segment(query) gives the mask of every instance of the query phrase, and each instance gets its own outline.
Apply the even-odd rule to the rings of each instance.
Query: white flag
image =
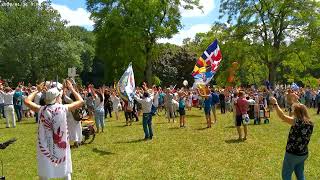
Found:
[[[132,97],[133,97],[135,89],[135,83],[134,74],[132,66],[132,64],[130,63],[127,69],[122,76],[119,81],[117,86],[118,92],[121,98],[128,101],[133,101]]]

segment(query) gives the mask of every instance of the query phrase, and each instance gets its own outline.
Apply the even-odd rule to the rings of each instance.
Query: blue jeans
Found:
[[[20,105],[14,105],[15,113],[16,111],[18,121],[21,121],[22,119],[22,106]]]
[[[102,128],[105,126],[105,111],[103,110],[95,110],[95,119],[97,128],[103,127]]]
[[[282,174],[282,179],[285,180],[291,180],[292,174],[294,171],[297,178],[297,180],[305,180],[304,171],[304,164],[305,160],[309,157],[307,156],[309,155],[299,156],[292,154],[286,152],[285,155],[283,163]]]
[[[152,117],[151,113],[144,113],[143,116],[143,128],[146,140],[148,138],[152,139],[153,135],[152,126]]]
[[[0,114],[1,114],[3,118],[5,118],[4,105],[4,103],[1,103],[0,106]]]

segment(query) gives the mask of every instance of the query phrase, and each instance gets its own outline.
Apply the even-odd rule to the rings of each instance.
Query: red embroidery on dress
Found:
[[[61,149],[66,149],[67,145],[68,144],[64,141],[62,141],[62,136],[63,138],[64,133],[65,132],[61,131],[60,126],[57,130],[57,132],[54,132],[53,127],[53,121],[55,116],[58,115],[62,108],[60,107],[59,107],[54,110],[47,109],[47,106],[43,108],[40,114],[40,117],[39,126],[43,125],[45,128],[53,131],[53,138],[54,144],[55,144]],[[43,147],[40,141],[39,130],[38,133],[38,140],[39,148],[42,154],[49,159],[52,163],[59,164],[65,162],[66,158],[65,154],[64,156],[60,158],[54,157],[56,156],[51,155],[50,150],[47,148]],[[52,117],[47,119],[47,117],[46,119],[43,112],[46,110],[51,113]],[[41,124],[40,122],[41,120]]]
[[[66,142],[64,141],[62,141],[62,139],[64,132],[60,132],[60,126],[57,130],[57,133],[53,132],[53,138],[55,145],[56,143],[58,147],[62,149],[65,149],[66,147]],[[61,133],[61,137],[60,135]]]

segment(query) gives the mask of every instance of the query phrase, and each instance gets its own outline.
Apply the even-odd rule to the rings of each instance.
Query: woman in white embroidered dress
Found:
[[[80,108],[83,104],[83,100],[81,96],[75,90],[70,81],[66,81],[66,86],[72,93],[76,99],[73,103],[65,105],[61,105],[62,89],[62,84],[56,84],[56,87],[52,87],[45,92],[45,96],[46,106],[41,106],[36,104],[32,102],[36,94],[44,89],[46,89],[43,82],[41,85],[38,85],[37,91],[30,94],[25,100],[25,104],[31,109],[35,112],[38,112],[39,119],[38,124],[37,153],[38,167],[38,173],[40,180],[46,180],[52,178],[62,178],[70,180],[71,178],[72,169],[71,154],[69,140],[67,126],[67,112]]]

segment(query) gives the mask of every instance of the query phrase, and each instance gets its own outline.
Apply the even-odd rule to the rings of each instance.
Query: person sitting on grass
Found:
[[[283,180],[291,180],[292,174],[294,171],[298,180],[305,180],[304,169],[304,165],[305,161],[308,157],[308,146],[313,130],[314,126],[310,119],[306,106],[300,103],[295,103],[292,105],[293,109],[293,117],[285,115],[279,106],[277,102],[276,98],[272,97],[270,101],[274,106],[276,110],[278,116],[285,122],[291,125],[286,147],[286,151],[283,163],[282,172],[282,176]]]
[[[71,154],[67,126],[67,112],[72,111],[83,106],[83,100],[80,94],[76,92],[71,82],[67,80],[65,85],[72,93],[75,97],[76,101],[72,103],[65,105],[61,104],[62,93],[62,89],[61,84],[57,84],[56,87],[53,87],[46,91],[44,82],[37,86],[37,90],[32,93],[25,99],[25,103],[29,108],[35,112],[39,112],[38,130],[37,147],[38,173],[40,180],[46,180],[52,178],[62,178],[70,180],[71,179],[72,167]],[[36,104],[32,102],[37,93],[44,91],[45,95],[45,99],[46,105],[42,106]]]

